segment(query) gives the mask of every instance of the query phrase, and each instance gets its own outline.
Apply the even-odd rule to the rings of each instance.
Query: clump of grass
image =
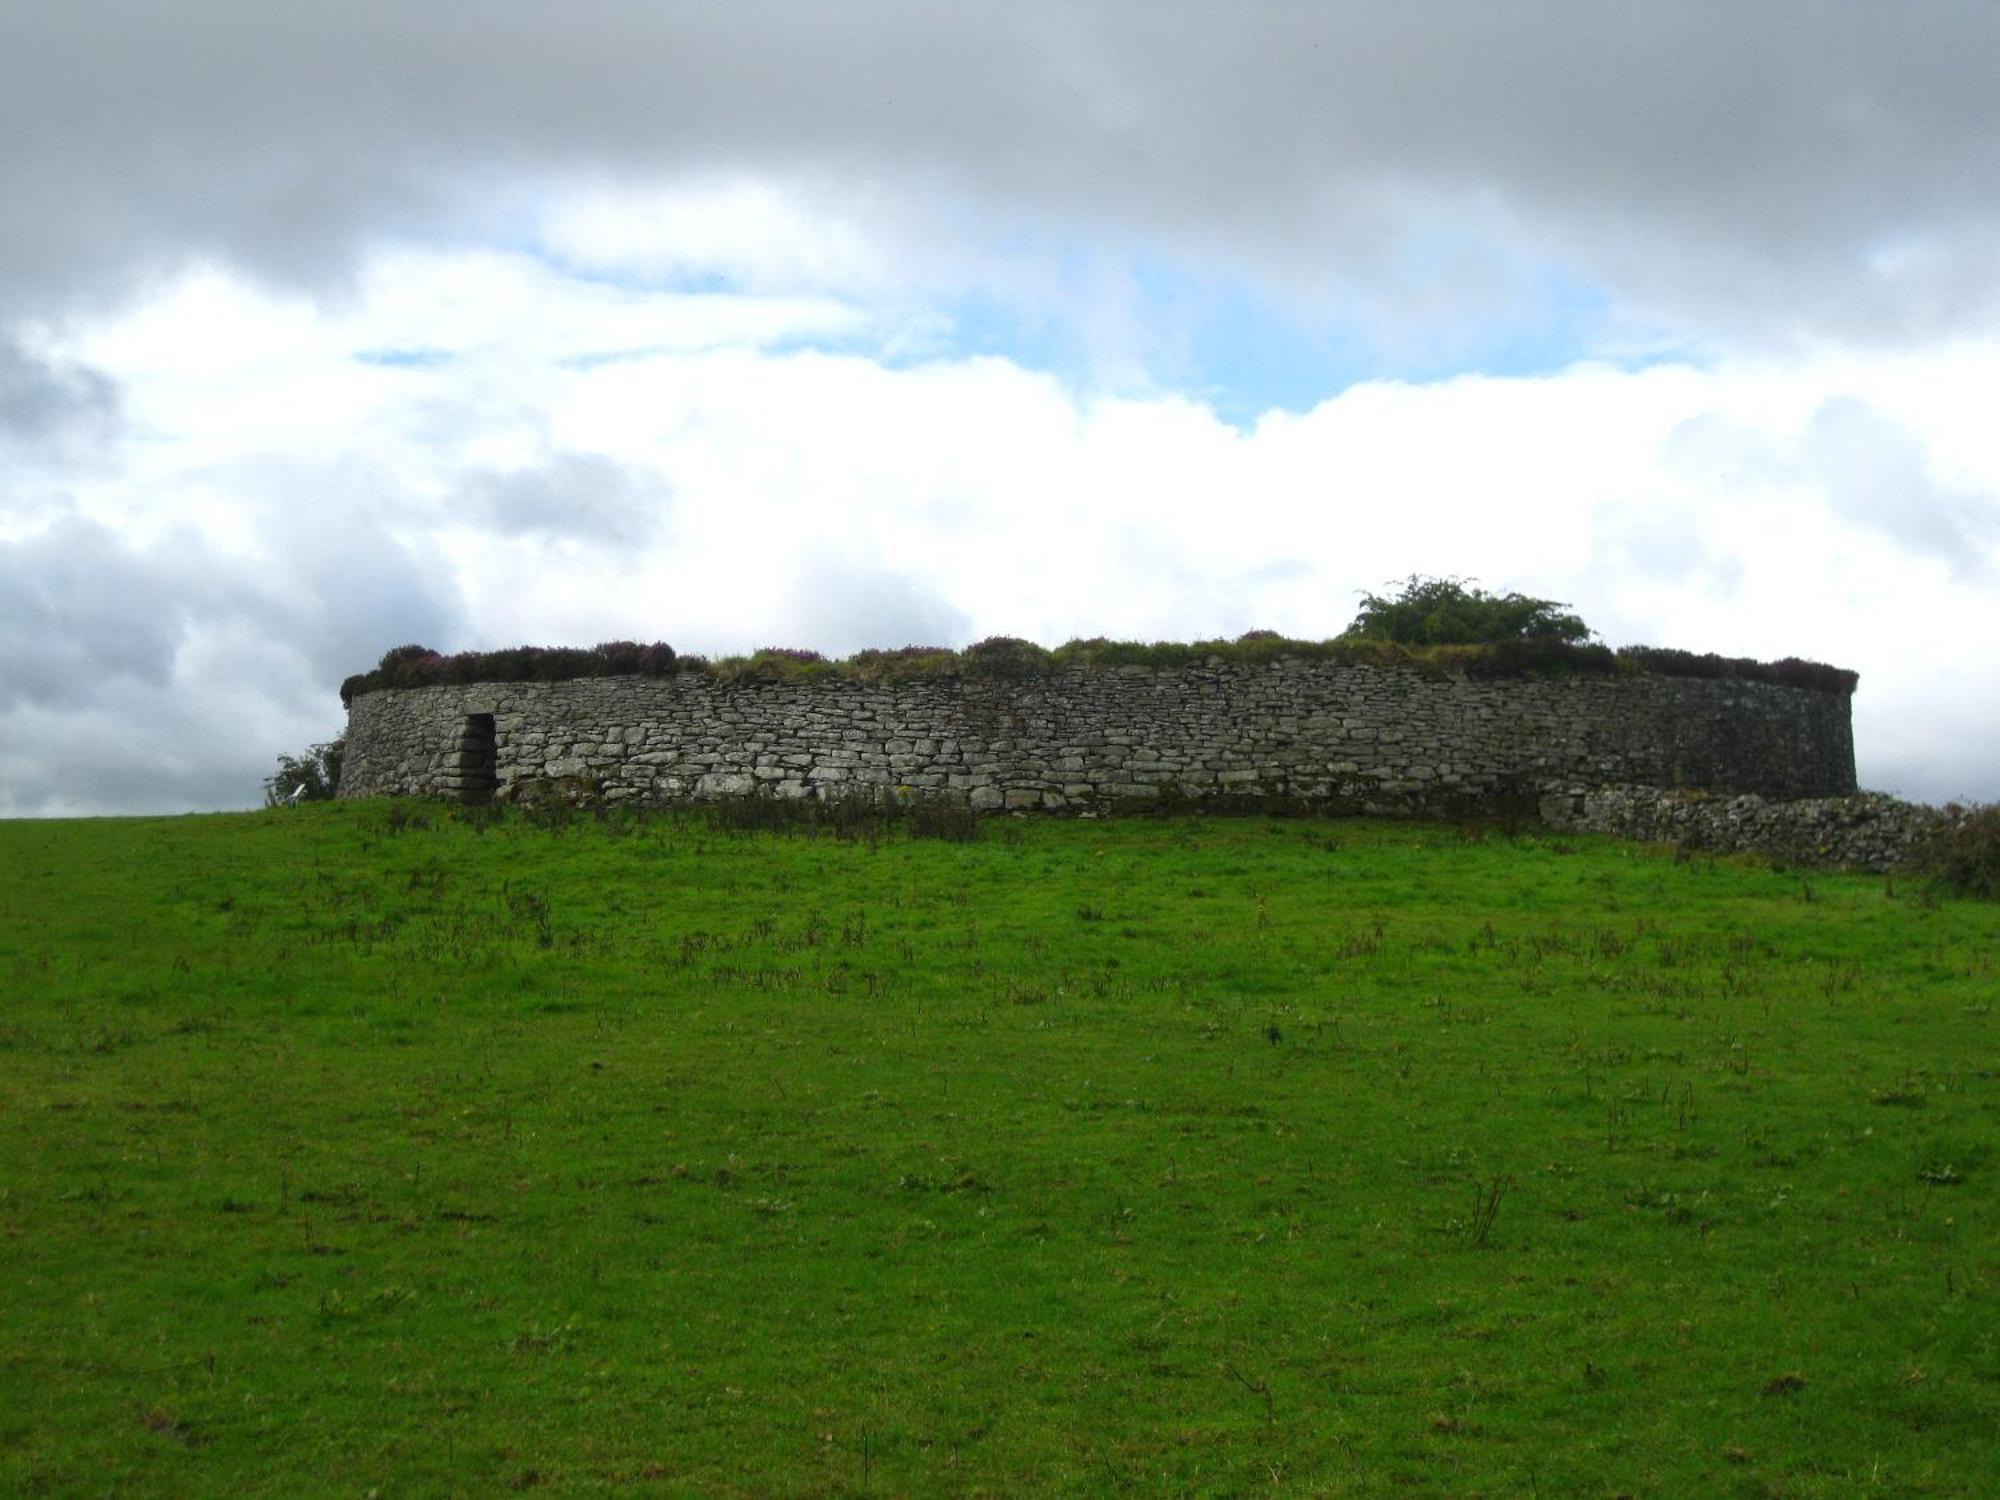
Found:
[[[805,648],[765,647],[748,656],[734,656],[722,658],[706,668],[710,675],[724,681],[791,681],[837,675],[834,667],[822,653]]]
[[[980,836],[984,823],[969,803],[949,797],[919,797],[892,804],[903,814],[908,831],[913,838],[960,843],[971,842]]]
[[[736,833],[761,833],[812,838],[822,836],[876,843],[898,830],[915,839],[965,843],[980,838],[984,823],[965,800],[941,796],[855,795],[791,799],[760,793],[724,798],[702,805],[701,811],[715,829]],[[659,815],[672,817],[671,809]]]

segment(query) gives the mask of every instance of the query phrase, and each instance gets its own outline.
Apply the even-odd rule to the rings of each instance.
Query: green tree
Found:
[[[1527,641],[1583,642],[1593,636],[1590,628],[1564,604],[1515,593],[1492,595],[1460,578],[1412,575],[1391,595],[1364,594],[1361,609],[1345,634],[1351,637],[1419,646]]]
[[[311,746],[303,756],[279,754],[277,770],[264,780],[265,802],[268,807],[299,801],[330,800],[336,794],[346,741],[343,737]]]

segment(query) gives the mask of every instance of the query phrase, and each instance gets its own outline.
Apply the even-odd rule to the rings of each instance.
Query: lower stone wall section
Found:
[[[1802,866],[1875,871],[1901,869],[1960,813],[1872,793],[1778,801],[1755,795],[1717,796],[1633,786],[1609,786],[1590,789],[1572,788],[1543,797],[1542,820],[1551,826],[1720,853],[1750,852]]]
[[[354,699],[340,795],[462,795],[488,778],[502,801],[556,787],[606,802],[667,803],[751,794],[790,798],[854,795],[956,798],[978,809],[1106,810],[1267,798],[1367,814],[1451,814],[1526,804],[1559,787],[1618,783],[1795,798],[1849,793],[1855,788],[1848,694],[1775,684],[1649,675],[1484,679],[1301,658],[1244,664],[1215,658],[1207,666],[1071,668],[1021,680],[969,677],[868,684],[834,677],[728,682],[705,674],[377,690]],[[490,753],[468,728],[483,714],[494,720]]]

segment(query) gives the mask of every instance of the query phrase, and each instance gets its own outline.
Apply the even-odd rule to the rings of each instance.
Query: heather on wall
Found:
[[[1175,667],[1209,663],[1258,664],[1285,659],[1406,668],[1422,672],[1488,677],[1639,674],[1754,682],[1851,694],[1859,678],[1852,671],[1791,657],[1773,663],[1644,646],[1612,648],[1551,633],[1488,642],[1415,644],[1353,634],[1321,641],[1290,639],[1268,631],[1253,631],[1232,640],[1148,643],[1094,638],[1073,640],[1052,650],[1014,637],[993,637],[960,650],[922,645],[867,650],[836,660],[809,649],[768,647],[751,654],[714,660],[680,655],[667,643],[607,642],[588,648],[524,646],[488,652],[440,653],[418,644],[395,647],[370,671],[349,676],[341,687],[343,705],[381,689],[493,683],[561,682],[620,676],[663,677],[692,674],[719,681],[829,680],[864,683],[960,678],[1020,678],[1051,674],[1066,668]]]
[[[1067,669],[1176,668],[1266,664],[1283,660],[1400,668],[1470,677],[1635,673],[1767,683],[1851,694],[1857,674],[1792,657],[1772,664],[1635,645],[1616,652],[1596,641],[1592,629],[1563,603],[1513,592],[1489,593],[1468,579],[1411,574],[1386,594],[1364,593],[1357,614],[1341,637],[1315,641],[1290,639],[1270,630],[1253,630],[1231,640],[1153,643],[1076,638],[1052,650],[1021,638],[996,636],[963,648],[911,645],[831,660],[811,649],[775,647],[717,661],[679,655],[665,643],[608,642],[589,649],[534,647],[444,655],[414,644],[388,651],[374,671],[350,677],[342,686],[343,704],[378,689],[479,683],[572,681],[615,676],[663,677],[692,672],[720,681],[834,680],[857,683],[986,678],[1023,679],[1059,673]]]

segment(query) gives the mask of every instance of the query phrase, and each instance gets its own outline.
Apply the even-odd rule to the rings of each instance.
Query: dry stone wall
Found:
[[[1642,674],[1488,679],[1307,659],[1246,663],[1216,659],[1199,666],[1068,668],[1020,679],[968,677],[868,684],[828,675],[783,681],[728,681],[702,674],[389,689],[360,694],[351,705],[341,796],[521,797],[552,788],[610,801],[655,804],[753,794],[795,798],[865,794],[951,797],[979,809],[1121,810],[1172,802],[1267,798],[1373,813],[1456,813],[1618,784],[1759,794],[1774,799],[1843,795],[1855,789],[1848,693],[1749,682]]]
[[[1915,862],[1927,845],[1969,815],[1963,808],[1943,808],[1912,803],[1879,793],[1775,801],[1755,794],[1727,796],[1635,786],[1607,786],[1545,799],[1542,815],[1554,826],[1719,853],[1750,852],[1802,866],[1881,871],[1901,869]]]

